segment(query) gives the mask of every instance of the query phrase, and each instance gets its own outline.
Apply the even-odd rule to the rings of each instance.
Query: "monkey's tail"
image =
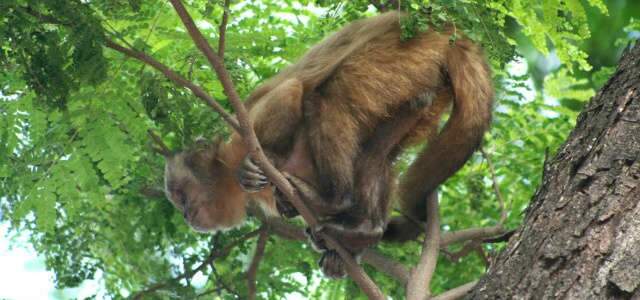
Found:
[[[484,133],[490,126],[493,97],[493,91],[490,72],[480,48],[467,39],[459,39],[447,52],[446,65],[454,96],[452,112],[446,124],[442,130],[427,146],[419,155],[402,178],[399,186],[400,208],[404,216],[393,218],[387,227],[383,239],[400,242],[415,239],[422,231],[421,226],[417,226],[415,221],[421,222],[426,220],[426,202],[428,197],[435,197],[437,187],[462,167],[467,160],[480,144]]]

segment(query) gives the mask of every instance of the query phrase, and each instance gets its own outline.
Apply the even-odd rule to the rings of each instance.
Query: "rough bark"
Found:
[[[554,159],[545,165],[542,185],[536,193],[528,209],[522,226],[511,239],[505,251],[498,255],[486,275],[468,297],[474,299],[640,299],[640,57],[640,41],[634,48],[625,52],[614,75],[589,103],[578,118],[577,125]]]

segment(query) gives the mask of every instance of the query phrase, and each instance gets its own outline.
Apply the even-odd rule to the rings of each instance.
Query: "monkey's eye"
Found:
[[[186,200],[186,195],[183,189],[177,188],[173,190],[173,197],[175,201],[178,204],[182,207],[184,207]]]

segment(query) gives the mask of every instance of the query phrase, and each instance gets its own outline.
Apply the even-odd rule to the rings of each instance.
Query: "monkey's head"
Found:
[[[207,145],[199,145],[194,149],[167,156],[165,168],[165,192],[168,199],[173,203],[176,208],[182,212],[186,222],[194,229],[201,232],[211,232],[230,228],[241,223],[245,216],[245,208],[246,200],[237,183],[234,174],[225,163],[225,159],[219,150],[220,144],[214,143]]]

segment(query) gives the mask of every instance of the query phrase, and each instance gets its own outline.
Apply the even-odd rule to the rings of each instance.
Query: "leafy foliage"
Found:
[[[244,274],[251,259],[255,238],[234,248],[230,254],[200,269],[200,280],[169,280],[200,265],[208,256],[260,226],[253,218],[244,227],[212,236],[192,232],[172,206],[157,193],[161,186],[163,159],[152,152],[146,130],[158,131],[168,145],[176,150],[190,145],[197,136],[228,135],[228,129],[221,119],[186,90],[177,87],[150,68],[103,47],[106,37],[142,50],[203,87],[225,107],[229,107],[218,80],[186,34],[170,6],[165,1],[96,1],[6,0],[0,3],[0,198],[3,220],[10,221],[14,229],[31,233],[30,240],[55,274],[58,287],[73,287],[100,273],[110,298],[122,298],[157,283],[168,283],[153,295],[160,298],[191,298],[206,291],[217,293],[224,299],[247,296]],[[484,144],[488,159],[478,154],[441,189],[442,230],[449,231],[496,224],[501,214],[487,160],[495,165],[498,189],[506,197],[508,213],[507,226],[513,228],[519,224],[522,211],[540,181],[545,153],[556,150],[572,126],[577,112],[614,69],[590,62],[582,43],[590,38],[589,20],[593,14],[608,14],[607,6],[600,0],[590,0],[587,7],[577,0],[553,1],[495,0],[489,1],[402,1],[399,9],[409,12],[403,26],[407,38],[422,30],[455,22],[457,30],[483,45],[493,67],[498,93],[494,125]],[[232,5],[226,40],[225,62],[242,96],[300,56],[314,43],[349,21],[378,13],[368,1],[262,1],[245,1]],[[316,256],[306,244],[270,237],[258,276],[258,297],[275,300],[296,293],[330,299],[363,297],[350,281],[327,281],[320,276],[315,265]],[[433,289],[437,293],[480,277],[486,267],[479,256],[471,255],[455,263],[441,256]],[[526,73],[514,75],[513,69],[526,64],[519,56],[535,49],[544,55],[555,54],[564,66],[544,78],[544,87],[537,87]],[[212,44],[219,39],[217,27],[223,13],[220,1],[188,1],[189,9]],[[415,264],[421,247],[415,242],[404,246],[380,245],[381,251],[407,264]],[[403,298],[404,290],[389,277],[368,269],[377,283],[393,298]],[[409,152],[396,165],[402,173],[414,154]],[[638,32],[637,18],[628,25],[627,32]],[[593,76],[580,72],[598,67]],[[488,245],[485,251],[497,251],[499,246]],[[456,244],[446,251],[455,252],[462,246]],[[529,72],[536,72],[535,63],[531,63]]]

